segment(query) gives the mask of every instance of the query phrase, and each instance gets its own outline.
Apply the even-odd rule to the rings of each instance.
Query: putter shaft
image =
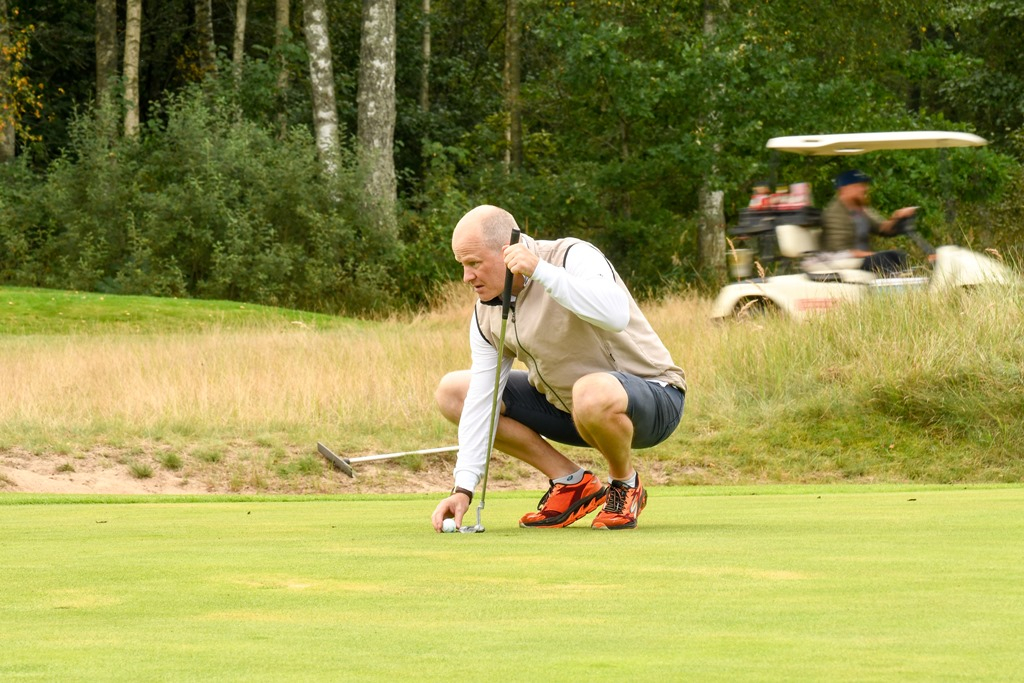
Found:
[[[477,509],[477,528],[482,532],[481,513],[485,506],[486,495],[490,461],[496,435],[496,427],[498,420],[498,407],[500,400],[502,356],[510,308],[514,275],[510,270],[506,269],[502,299],[501,322],[497,352],[498,356],[496,362],[495,379],[488,436],[488,443],[480,499]],[[518,229],[512,229],[509,245],[517,244],[521,234]]]

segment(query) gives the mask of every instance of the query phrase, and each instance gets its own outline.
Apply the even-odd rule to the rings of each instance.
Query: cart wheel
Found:
[[[737,302],[734,308],[734,317],[738,320],[759,319],[779,313],[779,308],[774,302],[765,297],[747,297]]]

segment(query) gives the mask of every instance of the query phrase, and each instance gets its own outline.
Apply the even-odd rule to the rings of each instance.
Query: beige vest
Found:
[[[506,353],[513,354],[528,367],[530,384],[543,393],[553,405],[567,412],[572,412],[572,387],[578,379],[590,373],[620,371],[686,389],[684,373],[673,361],[670,354],[630,294],[630,320],[625,330],[618,332],[603,330],[583,320],[557,303],[538,282],[528,281],[516,299],[514,311],[510,312],[504,344]],[[563,268],[566,256],[573,245],[586,245],[580,239],[568,238],[552,241],[537,241],[523,235],[522,242],[543,260]],[[501,307],[477,304],[475,309],[476,321],[485,338],[496,348],[500,337]],[[628,294],[628,289],[612,267],[616,284]]]

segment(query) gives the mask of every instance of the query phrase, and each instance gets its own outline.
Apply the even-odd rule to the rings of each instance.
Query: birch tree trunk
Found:
[[[236,9],[234,37],[232,58],[234,71],[234,75],[236,82],[240,81],[242,75],[247,17],[247,10],[248,0],[236,0]]]
[[[8,0],[0,0],[0,163],[5,163],[13,159],[15,155],[15,128],[16,124],[14,94],[10,86],[12,66],[10,60],[12,38],[11,34],[12,30],[8,15]]]
[[[396,16],[395,0],[363,0],[363,11],[357,99],[357,138],[360,164],[364,177],[364,192],[369,208],[377,219],[377,228],[395,235],[397,231],[396,205],[397,201],[393,147],[396,112],[395,74]]]
[[[139,63],[142,15],[142,0],[127,0],[124,60],[125,103],[126,109],[124,121],[124,133],[126,137],[135,137],[138,131],[140,121],[139,92]]]
[[[708,184],[701,188],[699,199],[699,239],[698,246],[699,266],[700,270],[720,280],[725,277],[726,263],[724,204],[724,191],[712,189]]]
[[[720,280],[724,280],[726,271],[724,200],[724,191],[714,188],[718,181],[718,157],[720,153],[720,117],[717,108],[717,94],[720,87],[712,84],[708,90],[707,109],[703,117],[703,126],[711,143],[710,147],[712,157],[709,172],[706,176],[699,195],[698,250],[698,266],[700,270]],[[705,42],[711,42],[716,32],[715,0],[706,0],[704,7],[704,30]],[[718,0],[719,10],[724,13],[729,10],[729,0]]]
[[[214,39],[212,16],[212,0],[195,0],[196,27],[200,70],[204,77],[209,74],[216,74],[217,70],[216,59],[216,47]]]
[[[303,0],[304,29],[309,59],[309,67],[312,92],[313,118],[315,136],[318,154],[322,170],[326,176],[334,176],[338,172],[340,155],[339,148],[338,120],[334,82],[331,47],[328,30],[328,18],[325,0]]]
[[[279,133],[282,137],[286,134],[288,122],[285,106],[285,97],[289,83],[289,76],[287,60],[284,53],[284,46],[290,35],[290,0],[276,0],[275,27],[275,47],[278,57],[278,73],[276,83],[277,100],[280,108],[278,114]]]
[[[430,90],[429,86],[430,82],[431,52],[431,4],[430,0],[423,0],[422,6],[423,12],[422,55],[420,101],[421,112],[429,112],[430,106]]]
[[[507,117],[506,134],[505,166],[507,171],[521,168],[523,159],[522,138],[522,119],[520,89],[521,77],[521,59],[520,40],[521,30],[518,15],[518,0],[506,0],[505,68],[503,76]]]
[[[117,35],[117,0],[96,0],[95,7],[95,45],[96,67],[96,87],[97,103],[101,102],[109,96],[117,78],[118,62]]]

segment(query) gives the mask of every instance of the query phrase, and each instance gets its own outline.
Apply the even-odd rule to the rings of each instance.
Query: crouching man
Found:
[[[609,261],[593,245],[571,237],[543,242],[524,235],[518,243],[510,246],[510,237],[517,224],[512,215],[496,206],[476,206],[459,221],[452,235],[452,251],[463,268],[463,280],[474,288],[478,298],[470,324],[471,369],[446,374],[437,388],[436,398],[443,416],[458,425],[459,445],[452,493],[437,505],[431,521],[438,532],[447,516],[460,526],[484,472],[498,362],[501,368],[495,447],[543,472],[551,484],[535,510],[520,518],[520,527],[565,528],[601,507],[591,526],[596,529],[633,529],[648,497],[632,462],[632,449],[652,447],[670,437],[682,416],[686,386],[684,376]],[[609,486],[562,454],[550,442],[596,448],[608,463]],[[500,350],[501,304],[506,268],[514,274],[511,314]],[[523,362],[528,370],[511,370],[515,358]]]

